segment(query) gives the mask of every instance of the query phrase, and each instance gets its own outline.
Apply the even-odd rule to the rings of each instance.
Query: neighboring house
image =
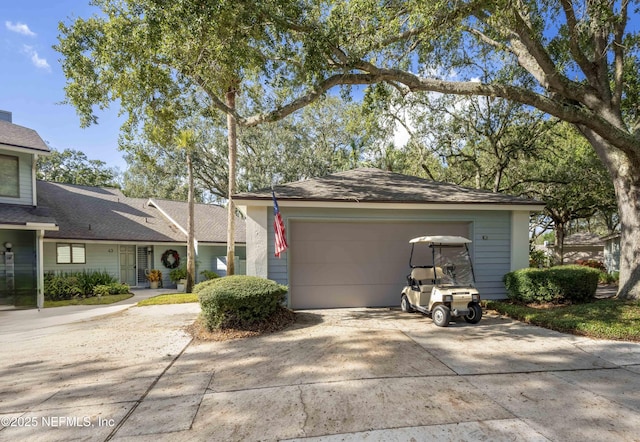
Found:
[[[608,273],[618,272],[620,264],[620,232],[616,232],[601,238],[604,243],[604,250],[603,252],[604,260],[603,262],[606,268]]]
[[[37,197],[35,175],[36,162],[39,155],[49,155],[49,148],[35,131],[12,123],[11,113],[0,110],[0,304],[34,305],[37,294],[42,299],[43,275],[43,264],[42,260],[43,240],[45,234],[58,229],[55,220],[46,209],[40,206]]]
[[[506,298],[502,276],[512,270],[529,267],[529,241],[528,226],[530,212],[543,210],[542,202],[447,184],[375,169],[361,168],[320,178],[276,186],[274,190],[285,225],[289,248],[279,259],[274,256],[273,204],[271,190],[241,193],[235,196],[236,204],[246,216],[247,240],[247,274],[267,277],[289,286],[288,305],[293,308],[314,308],[388,306],[398,305],[409,268],[410,238],[426,235],[461,235],[472,239],[471,252],[478,286],[484,299]]]
[[[147,286],[145,273],[153,268],[162,270],[164,287],[172,285],[169,276],[170,269],[163,266],[162,257],[172,251],[169,262],[177,258],[186,265],[186,254],[188,206],[186,202],[131,198],[127,198],[117,189],[70,185],[36,181],[36,163],[38,156],[50,154],[48,147],[34,130],[12,124],[10,112],[0,111],[0,305],[43,305],[44,273],[50,271],[73,271],[92,270],[107,271],[120,281],[139,287]],[[199,204],[195,205],[195,224],[197,280],[205,279],[199,272],[212,269],[223,276],[226,272],[226,240],[227,210],[219,206]],[[236,222],[236,273],[244,273],[245,253],[245,222],[239,218]]]
[[[152,269],[159,269],[163,273],[163,287],[176,286],[169,279],[170,268],[165,267],[162,262],[162,256],[169,251],[176,251],[180,265],[186,265],[186,253],[188,206],[186,202],[154,199],[128,198],[118,189],[64,184],[38,181],[37,188],[41,204],[50,207],[52,214],[59,226],[59,230],[47,233],[44,239],[44,271],[72,271],[93,270],[107,271],[123,282],[133,286],[143,287],[148,285],[145,274]],[[226,239],[227,209],[222,207],[206,204],[196,204],[194,214],[196,246],[197,282],[206,279],[199,273],[204,270],[212,270],[222,275],[226,274]],[[236,273],[244,273],[244,251],[245,233],[244,220],[237,218],[236,223]],[[174,256],[173,252],[168,260],[173,263]]]
[[[563,248],[563,264],[573,264],[579,260],[594,260],[604,262],[604,251],[605,245],[603,239],[596,234],[586,232],[582,233],[576,233],[565,237]],[[538,248],[543,251],[552,259],[556,256],[558,246],[552,244],[541,246]]]

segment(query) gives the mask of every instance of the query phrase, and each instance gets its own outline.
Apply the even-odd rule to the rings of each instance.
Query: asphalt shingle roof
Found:
[[[37,181],[38,202],[40,206],[48,207],[59,226],[59,231],[47,232],[45,237],[67,239],[152,242],[186,242],[186,236],[160,213],[158,209],[148,204],[148,199],[126,197],[119,189],[72,185]],[[195,211],[196,240],[201,243],[226,243],[226,209],[219,206],[204,204],[196,204]],[[187,203],[163,200],[157,200],[157,204],[183,228],[187,228]],[[245,227],[243,219],[236,219],[236,241],[240,243],[245,241]]]
[[[463,204],[498,204],[543,205],[540,201],[481,190],[463,187],[453,184],[433,181],[417,177],[395,173],[373,168],[360,168],[317,178],[275,186],[274,190],[278,200],[358,202]],[[234,197],[238,200],[256,200],[271,199],[271,188],[257,191],[240,193]]]
[[[0,204],[0,224],[19,225],[25,225],[28,223],[42,223],[55,224],[55,220],[51,215],[50,211],[46,208],[21,205],[5,204]]]
[[[31,129],[8,122],[0,120],[0,144],[29,149],[41,152],[50,152],[49,148],[35,130]]]

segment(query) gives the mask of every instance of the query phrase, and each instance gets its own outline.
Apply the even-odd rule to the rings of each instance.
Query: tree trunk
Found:
[[[232,114],[227,113],[228,143],[229,174],[228,179],[228,211],[227,234],[227,275],[235,275],[235,204],[231,196],[235,193],[237,153],[237,144],[236,121]],[[225,95],[226,104],[230,109],[235,109],[235,100],[236,90],[232,86]]]
[[[613,185],[615,190],[621,229],[618,297],[626,299],[640,299],[640,152],[624,152],[612,146],[592,131],[583,127],[578,127],[589,140],[612,178]]]
[[[555,236],[554,259],[554,265],[564,265],[564,251],[565,229],[565,224],[556,220],[554,232]]]
[[[193,168],[191,152],[190,152],[188,147],[186,156],[188,177],[188,236],[187,259],[187,270],[186,293],[191,293],[192,291],[195,280],[195,236],[194,203],[194,189]]]

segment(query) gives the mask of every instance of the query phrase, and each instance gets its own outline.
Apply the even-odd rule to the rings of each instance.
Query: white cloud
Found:
[[[32,63],[36,68],[43,69],[49,71],[51,70],[50,66],[45,58],[40,58],[37,52],[33,47],[26,45],[23,46],[23,51],[30,56]]]
[[[8,30],[21,34],[29,36],[36,36],[36,33],[35,33],[29,29],[28,25],[23,23],[18,22],[14,24],[13,22],[9,21],[5,21],[5,25]]]

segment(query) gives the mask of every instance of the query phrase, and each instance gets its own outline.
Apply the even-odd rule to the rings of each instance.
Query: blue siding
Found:
[[[281,206],[280,210],[287,229],[291,220],[306,219],[317,221],[327,220],[380,221],[471,222],[471,238],[473,242],[470,247],[474,265],[474,269],[478,287],[484,299],[506,299],[506,292],[501,278],[510,271],[511,219],[509,211],[463,211],[423,210],[390,210],[291,208]],[[279,259],[274,256],[274,229],[268,229],[268,277],[284,285],[289,285],[288,265],[289,258],[286,251]],[[268,212],[268,226],[273,225],[273,212]]]
[[[32,171],[33,155],[19,152],[8,151],[0,149],[0,154],[9,156],[18,157],[19,179],[19,198],[9,197],[4,197],[0,196],[0,203],[12,204],[33,205],[33,186]]]

